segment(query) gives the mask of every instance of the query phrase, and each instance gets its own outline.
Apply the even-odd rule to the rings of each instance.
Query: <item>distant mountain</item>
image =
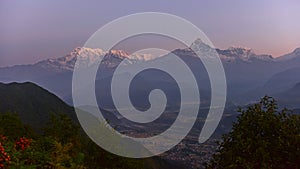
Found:
[[[72,52],[62,57],[44,60],[32,65],[22,65],[0,68],[0,81],[7,83],[12,82],[24,82],[28,81],[33,82],[45,88],[59,97],[69,104],[72,105],[72,75],[75,63],[79,55],[83,59],[85,64],[93,64],[98,58],[103,58],[97,75],[97,79],[96,83],[98,87],[97,91],[106,91],[104,92],[98,92],[97,96],[106,102],[104,105],[112,105],[111,99],[105,99],[110,97],[107,91],[110,91],[110,82],[115,69],[122,61],[122,66],[127,66],[135,64],[144,64],[151,63],[172,64],[173,60],[170,56],[171,53],[175,54],[181,58],[191,69],[195,76],[202,94],[204,94],[205,99],[209,99],[210,93],[210,85],[208,75],[204,66],[201,61],[190,48],[181,49],[177,49],[166,55],[158,57],[155,57],[149,54],[139,54],[131,55],[121,50],[104,51],[100,49],[80,48],[75,48]],[[274,58],[270,55],[259,55],[249,48],[235,47],[231,47],[227,49],[215,49],[204,43],[200,40],[197,40],[191,45],[204,52],[217,51],[221,59],[226,74],[228,91],[228,99],[237,103],[246,104],[261,97],[261,95],[278,93],[282,91],[286,91],[298,82],[298,75],[300,64],[300,48],[287,55],[278,58]],[[139,102],[145,101],[141,98],[154,87],[161,87],[153,83],[160,83],[162,88],[167,88],[169,93],[173,93],[172,99],[176,102],[179,96],[174,91],[178,89],[173,80],[169,78],[165,79],[165,75],[152,71],[146,71],[138,76],[136,84],[144,84],[145,88],[138,88],[133,94],[134,98]],[[126,72],[117,76],[126,79],[127,77]],[[187,80],[183,85],[190,85]],[[289,71],[295,72],[289,75]],[[281,79],[286,77],[286,81]],[[179,69],[178,73],[181,73]]]
[[[280,57],[276,58],[277,61],[285,61],[297,58],[298,57],[300,57],[300,48],[296,48],[298,49],[295,49],[292,53],[286,54]]]
[[[270,55],[258,55],[253,52],[252,49],[248,48],[238,47],[231,47],[229,48],[224,50],[218,49],[216,49],[219,54],[221,59],[226,62],[230,62],[240,60],[240,61],[251,62],[256,60],[267,61],[274,61],[274,58]]]
[[[13,113],[17,113],[23,122],[39,128],[47,123],[51,114],[51,113],[58,114],[66,114],[71,117],[75,118],[75,114],[73,108],[67,105],[60,99],[56,96],[44,89],[30,82],[24,83],[14,83],[6,84],[0,83],[0,112],[2,113],[9,112]]]
[[[299,71],[300,73],[300,47],[291,53],[286,55],[284,55],[278,58],[274,59],[273,63],[267,62],[261,66],[251,65],[254,70],[253,72],[257,71],[256,78],[261,80],[260,85],[253,89],[241,94],[241,96],[237,98],[238,102],[243,103],[251,101],[257,101],[257,99],[265,95],[274,96],[278,96],[276,95],[287,91],[296,85],[300,80]],[[247,75],[244,73],[239,73],[242,75]],[[286,102],[288,107],[290,102]],[[249,76],[244,77],[248,78]]]
[[[255,54],[252,50],[248,48],[236,47],[232,47],[223,50],[219,49],[216,49],[221,59],[226,74],[228,91],[227,94],[229,99],[243,104],[248,102],[253,99],[247,99],[248,92],[251,91],[251,96],[255,90],[264,85],[270,77],[271,77],[275,74],[290,68],[286,62],[279,62],[270,55],[259,55]],[[205,70],[200,60],[198,59],[193,59],[197,57],[196,56],[191,49],[187,48],[188,49],[177,49],[172,52],[177,55],[187,62],[191,63],[192,70],[194,70],[203,77]],[[210,51],[214,49],[202,42],[197,42],[197,44],[202,51]],[[200,84],[202,84],[209,80],[206,78],[199,80]],[[300,62],[297,64],[300,65]]]
[[[99,57],[103,57],[101,64],[101,66],[104,70],[103,77],[109,76],[113,73],[113,69],[121,63],[124,58],[127,58],[125,64],[130,64],[135,63],[141,61],[147,60],[152,57],[148,55],[135,55],[129,58],[128,54],[122,51],[118,50],[114,50],[107,52],[102,51],[101,49],[75,48],[71,53],[65,56],[54,59],[49,59],[41,61],[35,64],[29,65],[19,65],[10,67],[0,68],[0,82],[8,83],[15,82],[25,82],[29,81],[37,84],[47,89],[63,99],[71,94],[72,79],[72,75],[75,63],[79,55],[86,60],[86,64],[94,63],[96,59],[99,59]]]
[[[121,63],[121,61],[125,59],[126,57],[127,61],[123,64],[130,64],[139,62],[143,61],[147,61],[153,58],[154,57],[150,54],[134,54],[130,55],[124,51],[120,50],[116,50],[104,51],[101,49],[94,49],[82,47],[77,47],[69,54],[65,56],[54,59],[49,59],[39,62],[33,66],[41,67],[47,69],[55,70],[59,72],[64,71],[73,71],[75,63],[79,55],[81,59],[84,59],[86,64],[92,64],[94,63],[101,58],[103,59],[101,65],[107,68],[113,68],[117,66]]]
[[[197,49],[203,52],[204,51],[209,52],[216,51],[219,55],[221,60],[224,62],[242,61],[247,62],[252,62],[256,60],[265,61],[275,61],[275,59],[271,56],[273,55],[259,55],[255,54],[253,50],[249,48],[241,47],[237,47],[233,46],[228,48],[229,49],[223,49],[213,48],[210,46],[206,44],[199,39],[197,39],[191,46],[191,48],[196,49]],[[189,48],[185,48],[187,49],[177,49],[172,52],[176,54],[177,54],[181,56],[184,55],[197,57],[195,53]],[[195,47],[193,48],[193,46],[197,46]]]
[[[49,69],[53,71],[61,72],[64,71],[68,71],[72,72],[74,68],[75,63],[79,55],[80,55],[84,58],[90,63],[95,62],[96,59],[103,56],[105,53],[103,50],[99,49],[94,49],[82,48],[78,47],[65,56],[53,59],[49,59],[41,61],[33,65],[33,66],[40,67],[45,69]]]
[[[289,108],[300,108],[300,80],[298,83],[291,88],[287,90],[280,93],[274,95],[278,98],[279,103],[283,105],[289,105]]]
[[[299,75],[300,71],[300,67],[295,67],[281,72],[274,75],[269,79],[268,80],[263,87],[266,92],[271,94],[278,93],[282,92],[293,87],[299,82],[300,82],[300,77]]]

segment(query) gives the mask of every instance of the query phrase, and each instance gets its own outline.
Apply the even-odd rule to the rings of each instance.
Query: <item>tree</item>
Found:
[[[27,125],[24,125],[20,119],[17,114],[7,113],[2,114],[1,112],[0,117],[0,134],[4,134],[8,137],[13,140],[15,140],[22,136],[30,137],[35,137],[36,134],[35,133],[31,127]]]
[[[79,125],[74,122],[71,118],[64,114],[57,115],[53,114],[48,125],[44,129],[44,137],[48,137],[54,139],[54,148],[51,154],[51,165],[55,166],[55,168],[84,168],[82,164],[83,164],[85,155],[82,151],[84,150],[84,145],[81,144],[83,140],[80,135],[80,129]]]
[[[52,114],[51,117],[50,121],[44,129],[44,135],[49,136],[47,137],[52,137],[59,142],[63,143],[76,142],[79,140],[80,135],[79,130],[80,128],[78,124],[75,124],[75,123],[71,118],[64,114],[57,114],[59,115]]]
[[[88,138],[79,127],[78,123],[65,115],[57,114],[59,115],[53,114],[49,122],[44,129],[38,128],[39,132],[35,133],[29,125],[24,125],[17,115],[8,113],[4,114],[0,114],[0,169],[5,168],[32,168],[59,168],[57,169],[72,168],[80,169],[89,168],[99,168],[120,169],[124,168],[128,169],[153,168],[169,168],[168,163],[161,163],[162,161],[157,158],[139,159],[132,159],[120,157],[104,150],[97,145]]]
[[[258,103],[250,106],[245,110],[240,109],[239,112],[241,113],[238,117],[237,122],[233,122],[233,127],[230,133],[223,135],[222,140],[219,144],[219,148],[207,168],[300,168],[300,116],[291,114],[289,110],[285,109],[278,111],[277,103],[273,98],[266,96]]]

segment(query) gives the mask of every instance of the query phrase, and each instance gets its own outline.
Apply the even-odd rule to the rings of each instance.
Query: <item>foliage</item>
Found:
[[[300,116],[292,114],[286,109],[279,111],[275,100],[270,97],[266,96],[258,103],[250,106],[245,110],[239,109],[240,114],[237,120],[233,125],[232,131],[230,133],[223,135],[223,141],[218,143],[219,147],[218,151],[214,156],[207,168],[300,168]]]
[[[72,168],[76,169],[93,168],[121,169],[122,168],[130,169],[151,168],[155,168],[160,167],[153,164],[158,163],[151,159],[140,160],[138,159],[131,159],[119,157],[103,150],[84,135],[78,124],[65,115],[61,114],[57,115],[52,113],[51,119],[45,128],[43,128],[42,133],[37,133],[30,129],[30,126],[24,125],[20,120],[17,114],[6,113],[4,114],[0,114],[0,168],[54,168],[59,169]]]
[[[18,168],[78,168],[76,169],[85,168],[124,168],[128,169],[133,168],[162,168],[161,166],[155,166],[152,164],[167,164],[163,168],[170,168],[169,164],[164,161],[159,159],[155,160],[149,159],[131,159],[119,157],[103,150],[88,138],[78,124],[74,108],[66,104],[60,99],[46,90],[30,82],[19,84],[20,83],[0,84],[0,136],[4,136],[7,138],[0,141],[1,145],[0,148],[1,152],[0,159],[0,166],[13,169]],[[6,112],[14,112],[12,113],[4,113]]]
[[[0,148],[1,152],[0,161],[0,167],[23,168],[29,167],[32,168],[44,168],[48,167],[53,168],[84,168],[83,164],[84,155],[71,143],[79,137],[79,127],[74,124],[66,115],[53,115],[52,119],[48,126],[43,134],[39,135],[36,133],[28,133],[26,126],[22,124],[22,123],[16,114],[11,114],[7,113],[0,115],[1,128],[0,129],[2,135],[0,141]],[[34,139],[28,138],[26,136],[35,136]]]
[[[35,133],[33,131],[30,126],[24,125],[19,118],[19,117],[17,114],[5,113],[0,115],[0,134],[4,132],[7,136],[11,136],[9,138],[13,140],[15,140],[19,138],[20,136],[33,137],[34,137]]]
[[[0,135],[0,168],[4,168],[9,162],[11,158],[10,157],[5,150],[4,145],[1,144],[3,144],[2,141],[3,143],[6,139],[6,137],[2,135]]]

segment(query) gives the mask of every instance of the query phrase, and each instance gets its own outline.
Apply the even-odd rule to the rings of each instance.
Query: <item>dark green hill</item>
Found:
[[[49,129],[49,124],[52,114],[65,114],[73,119],[75,123],[78,123],[74,109],[70,106],[64,103],[63,101],[53,94],[35,84],[28,82],[23,83],[14,83],[6,84],[0,83],[0,113],[4,113],[9,112],[18,114],[18,115],[23,123],[39,131],[44,127],[48,127]],[[149,158],[145,159],[129,159],[116,156],[105,151],[100,148],[89,140],[84,134],[80,134],[81,139],[79,139],[83,147],[78,147],[77,151],[81,151],[87,154],[92,154],[92,157],[85,159],[87,168],[108,168],[146,168],[153,169],[160,168],[169,169],[178,168],[165,161],[158,157]],[[56,133],[63,132],[63,134],[67,134],[62,130],[58,130],[60,131],[55,131],[56,135],[54,136],[60,136]],[[90,160],[94,161],[93,165],[89,163],[89,159]],[[15,129],[17,127],[11,127]],[[82,133],[81,129],[79,133]],[[16,132],[15,130],[10,132]],[[3,133],[6,135],[8,133]]]
[[[44,126],[48,121],[51,113],[58,114],[66,114],[74,119],[75,115],[73,108],[66,104],[55,95],[40,87],[35,84],[28,82],[24,83],[14,83],[6,84],[0,83],[0,112],[3,113],[8,112],[17,113],[23,122],[32,125],[35,129],[35,127],[39,128]]]

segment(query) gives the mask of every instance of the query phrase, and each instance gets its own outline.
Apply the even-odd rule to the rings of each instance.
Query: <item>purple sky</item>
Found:
[[[184,18],[192,22],[207,34],[216,47],[222,48],[226,48],[233,45],[253,48],[256,53],[266,53],[278,56],[290,52],[300,46],[300,0],[252,0],[248,2],[239,0],[226,0],[222,1],[212,0],[203,1],[195,0],[191,1],[174,0],[170,1],[160,0],[143,1],[139,0],[122,1],[112,0],[104,2],[99,1],[55,0],[48,1],[30,0],[23,1],[19,0],[0,0],[0,66],[5,66],[18,64],[33,63],[39,60],[51,57],[58,57],[70,52],[75,47],[82,46],[87,39],[97,30],[102,26],[112,20],[122,16],[138,12],[147,12],[151,11],[171,13]]]

